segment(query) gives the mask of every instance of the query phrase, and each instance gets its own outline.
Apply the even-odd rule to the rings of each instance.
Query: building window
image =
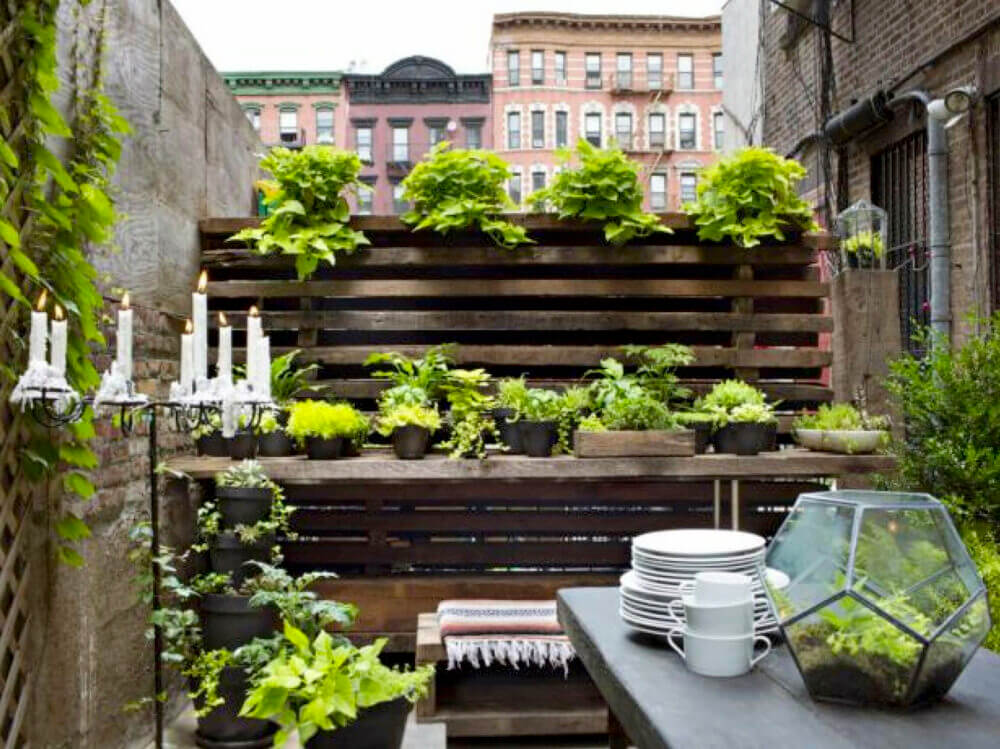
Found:
[[[557,148],[566,147],[568,144],[568,112],[564,111],[557,111],[555,114],[555,145]]]
[[[369,126],[357,126],[355,133],[355,144],[357,153],[362,162],[372,164],[372,128]]]
[[[259,133],[261,125],[261,113],[259,108],[254,107],[245,109],[245,115],[255,131]]]
[[[545,116],[543,111],[531,111],[531,147],[534,149],[540,149],[545,148],[544,123]]]
[[[317,143],[324,144],[334,144],[334,109],[327,107],[316,109],[316,135]]]
[[[521,181],[521,174],[517,172],[514,172],[508,181],[508,194],[510,198],[516,206],[520,206],[522,198]]]
[[[693,55],[688,53],[683,53],[677,55],[677,89],[694,89],[694,84]]]
[[[531,179],[532,192],[536,192],[545,188],[546,180],[546,172],[542,170],[537,170],[532,172]]]
[[[622,89],[632,89],[632,53],[618,53],[616,59],[616,80],[617,88]]]
[[[586,140],[596,147],[601,148],[601,123],[602,117],[600,113],[587,113],[585,116],[585,136]]]
[[[696,147],[696,115],[692,113],[683,113],[679,115],[678,124],[678,147],[683,150],[694,150]]]
[[[692,172],[685,172],[680,174],[680,199],[682,203],[692,202],[697,199],[697,176]]]
[[[429,145],[432,147],[445,140],[446,140],[446,123],[439,123],[435,121],[434,123],[427,123]]]
[[[409,203],[403,198],[404,188],[401,182],[393,183],[392,193],[393,201],[393,210],[395,214],[401,214],[406,213],[409,209]]]
[[[508,85],[512,87],[520,86],[520,59],[518,50],[508,50],[507,55],[507,63]]]
[[[666,175],[661,173],[653,173],[650,178],[650,208],[653,210],[659,210],[661,211],[666,209],[666,196],[667,182]]]
[[[294,109],[281,109],[279,112],[279,132],[281,143],[293,143],[299,141],[298,122],[298,112]]]
[[[507,146],[509,150],[516,150],[521,148],[521,117],[519,112],[509,112],[507,115],[507,127],[508,131]]]
[[[589,89],[601,89],[601,53],[586,53],[585,58],[585,86]]]
[[[713,63],[713,78],[714,88],[721,90],[723,87],[723,57],[721,53],[714,53],[712,57]]]
[[[567,56],[565,51],[555,51],[554,63],[555,81],[557,85],[564,86],[567,82],[567,68],[566,66]]]
[[[466,124],[466,147],[470,149],[482,149],[482,124]]]
[[[647,56],[647,85],[649,90],[653,91],[662,89],[663,83],[663,57],[661,53],[649,53]]]
[[[409,128],[404,126],[394,126],[392,129],[392,161],[398,163],[409,162]]]
[[[650,148],[657,148],[662,149],[665,145],[665,134],[666,116],[662,113],[651,113],[649,116],[649,129],[648,131]]]
[[[544,82],[544,50],[532,50],[531,55],[531,80],[533,85],[542,85]]]
[[[628,150],[632,149],[632,114],[625,112],[620,112],[615,114],[615,136],[618,146],[623,149]]]
[[[724,146],[724,114],[721,112],[717,112],[713,114],[713,142],[715,150],[722,150]]]
[[[370,182],[365,182],[363,186],[359,187],[357,195],[358,204],[356,213],[359,215],[371,215],[373,211],[374,193],[374,184]]]

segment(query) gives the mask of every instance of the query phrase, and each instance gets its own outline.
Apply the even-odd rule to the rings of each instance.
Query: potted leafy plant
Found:
[[[842,248],[847,260],[848,266],[852,268],[863,268],[867,269],[874,268],[880,264],[885,251],[882,235],[875,231],[860,231],[842,241]]]
[[[551,390],[529,387],[516,417],[520,433],[521,443],[525,453],[530,457],[549,457],[558,441],[558,427],[563,405],[559,393]]]
[[[886,445],[889,440],[888,419],[884,417],[873,417],[849,403],[821,404],[816,412],[799,415],[793,423],[793,436],[800,445],[813,450],[852,454],[869,454]]]
[[[527,393],[527,384],[523,376],[518,378],[507,378],[500,380],[497,386],[496,407],[493,412],[497,431],[501,442],[507,446],[510,453],[523,453],[523,447],[521,443],[519,427],[513,419],[522,406]]]
[[[455,363],[455,344],[441,344],[430,348],[420,358],[412,358],[397,352],[376,353],[369,356],[364,363],[366,367],[383,367],[372,372],[373,378],[387,380],[391,386],[380,398],[380,403],[387,395],[395,402],[422,403],[437,403],[444,399],[444,386],[447,380],[450,367]]]
[[[677,421],[683,426],[694,431],[695,435],[695,454],[703,454],[707,452],[715,425],[716,417],[711,413],[703,411],[694,410],[690,411],[681,411],[676,414]]]
[[[281,489],[267,477],[260,464],[253,460],[247,460],[215,475],[215,497],[224,527],[233,527],[239,524],[252,524],[270,515],[273,500],[281,498]]]
[[[320,387],[309,382],[318,369],[318,365],[314,362],[301,367],[297,365],[296,359],[302,351],[296,349],[274,358],[271,363],[271,395],[274,402],[280,406],[284,407],[291,403],[295,398],[303,394],[318,391]],[[285,414],[284,410],[279,413]]]
[[[330,403],[323,401],[306,400],[295,403],[292,407],[288,425],[286,431],[291,438],[305,445],[307,455],[309,459],[335,459],[342,455],[347,444],[357,445],[358,441],[363,441],[369,430],[369,425],[365,416],[347,403]]]
[[[288,413],[283,410],[277,414],[269,410],[261,416],[260,423],[257,430],[258,446],[258,456],[263,457],[284,457],[294,454],[294,443],[286,433],[281,423],[281,415]]]
[[[200,424],[191,430],[191,436],[195,443],[197,455],[212,457],[229,457],[229,442],[223,437],[221,427],[221,417],[215,412],[209,414],[204,424]]]
[[[442,442],[441,446],[448,450],[451,458],[486,458],[486,446],[489,441],[498,438],[495,421],[491,415],[496,401],[485,393],[490,383],[490,376],[483,368],[470,370],[462,369],[449,370],[442,388],[449,407],[449,418],[451,430],[450,438]]]
[[[715,435],[715,446],[717,451],[723,453],[733,453],[739,455],[754,455],[772,448],[772,439],[777,422],[772,407],[765,403],[746,403],[734,407],[730,410],[718,412],[716,423],[719,427]]]
[[[322,630],[312,638],[286,620],[275,654],[253,677],[253,685],[241,710],[243,716],[278,722],[280,728],[274,737],[274,747],[282,747],[294,731],[306,749],[400,749],[407,717],[413,703],[425,694],[433,673],[433,666],[423,666],[411,671],[390,668],[381,663],[379,655],[387,640],[382,639],[360,649]]]
[[[718,242],[729,240],[744,248],[758,246],[764,238],[785,239],[785,231],[813,231],[818,229],[811,205],[799,196],[796,185],[806,176],[806,169],[796,161],[783,158],[767,148],[749,147],[723,158],[701,172],[696,201],[685,205],[685,210],[694,217],[700,239]]]
[[[250,426],[248,417],[242,413],[237,420],[237,427],[232,437],[228,441],[229,455],[232,460],[246,460],[255,458],[258,450],[258,435]]]
[[[694,453],[694,436],[691,431],[683,428],[676,414],[655,395],[643,389],[639,389],[610,401],[593,419],[581,421],[581,425],[574,437],[574,453],[579,457],[616,457],[690,455]]]
[[[389,406],[380,413],[377,422],[377,430],[384,436],[391,437],[396,456],[401,459],[418,459],[423,457],[427,450],[431,435],[441,427],[441,419],[436,407],[410,404],[395,404]]]

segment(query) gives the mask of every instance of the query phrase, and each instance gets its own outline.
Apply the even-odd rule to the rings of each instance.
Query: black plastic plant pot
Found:
[[[767,425],[767,435],[763,451],[773,451],[777,450],[777,429],[778,425],[775,421]]]
[[[397,458],[407,460],[424,458],[430,439],[430,431],[426,428],[414,425],[408,425],[395,428],[392,434],[393,448]]]
[[[338,458],[342,455],[344,441],[343,438],[324,438],[312,436],[305,438],[306,453],[308,458],[312,460],[330,460]]]
[[[263,434],[258,437],[258,455],[261,457],[285,457],[293,454],[294,446],[292,441],[284,432],[276,431],[267,434]]]
[[[693,422],[688,427],[693,430],[695,434],[695,454],[703,454],[707,452],[708,447],[711,442],[712,432],[712,424],[709,422]]]
[[[237,432],[229,441],[229,456],[234,460],[243,460],[256,458],[258,442],[256,435],[250,432]]]
[[[216,487],[216,494],[217,504],[221,517],[221,527],[225,530],[230,530],[239,524],[252,525],[261,520],[267,518],[270,512],[273,499],[272,490],[268,488],[226,487]]]
[[[401,749],[408,714],[412,706],[405,698],[402,697],[362,710],[354,722],[332,732],[320,731],[305,744],[306,749]]]
[[[206,594],[200,600],[200,608],[202,627],[202,641],[205,649],[210,650],[222,648],[233,650],[252,641],[255,637],[268,637],[278,629],[278,619],[273,609],[250,606],[250,596],[215,594]]]
[[[222,435],[221,430],[217,430],[209,434],[201,437],[196,440],[196,451],[199,456],[218,457],[229,457],[229,451],[228,442]]]
[[[255,568],[246,566],[246,563],[252,561],[269,562],[271,557],[271,550],[275,541],[273,536],[264,537],[258,542],[252,545],[244,545],[235,534],[228,532],[223,532],[212,541],[209,550],[210,562],[213,572],[228,573],[234,587],[239,588],[247,578],[255,573]]]
[[[509,447],[508,453],[515,454],[524,452],[519,426],[517,422],[511,422],[507,421],[515,414],[514,409],[503,408],[494,410],[494,420],[502,442]]]
[[[361,453],[355,442],[350,439],[344,439],[342,443],[341,452],[341,457],[350,458],[359,457]]]
[[[768,448],[770,424],[751,422],[738,422],[728,424],[717,431],[714,437],[714,444],[717,452],[748,456],[758,454]]]
[[[536,422],[532,421],[518,421],[521,442],[524,453],[530,457],[549,457],[558,439],[557,423],[553,421]]]
[[[204,749],[260,749],[272,746],[273,736],[277,729],[276,725],[267,721],[240,717],[239,713],[248,692],[249,682],[246,672],[241,669],[229,666],[224,668],[220,674],[217,694],[225,702],[198,719],[195,743]]]

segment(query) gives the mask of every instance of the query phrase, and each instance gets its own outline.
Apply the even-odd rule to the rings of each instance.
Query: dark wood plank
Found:
[[[670,431],[656,430],[654,431],[617,431],[597,432],[575,431],[573,437],[573,449],[575,457],[582,458],[653,456],[693,456],[695,448],[695,433],[691,430],[680,430]]]

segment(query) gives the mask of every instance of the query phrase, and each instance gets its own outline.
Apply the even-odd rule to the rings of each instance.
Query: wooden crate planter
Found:
[[[695,434],[693,430],[661,430],[635,431],[625,430],[598,432],[578,430],[574,432],[573,439],[574,455],[579,458],[596,458],[662,456],[693,456],[695,452]]]

